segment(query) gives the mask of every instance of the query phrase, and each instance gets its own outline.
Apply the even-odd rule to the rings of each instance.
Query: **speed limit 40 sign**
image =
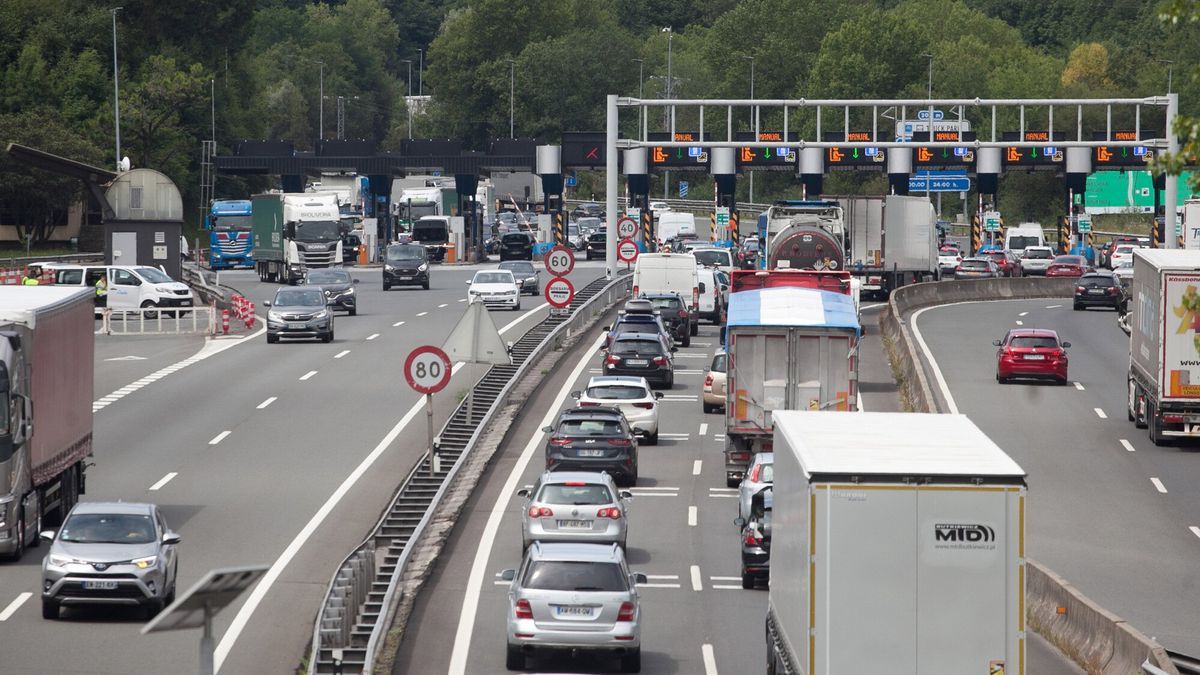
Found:
[[[565,246],[559,245],[551,249],[544,257],[544,264],[548,272],[555,277],[562,277],[568,275],[573,269],[575,262],[574,254],[571,249]]]
[[[452,368],[448,355],[441,349],[434,346],[422,346],[413,350],[406,359],[404,366],[405,378],[410,387],[421,394],[431,394],[440,391],[449,383],[452,372]]]
[[[636,221],[629,217],[625,216],[620,218],[617,222],[617,233],[619,238],[624,239],[632,238],[637,234],[638,226]]]

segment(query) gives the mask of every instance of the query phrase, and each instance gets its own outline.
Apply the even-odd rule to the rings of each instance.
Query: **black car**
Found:
[[[673,387],[673,368],[672,348],[668,348],[665,340],[658,333],[621,333],[615,337],[608,348],[603,363],[603,375],[644,376],[650,384],[669,389]]]
[[[661,337],[668,348],[673,344],[673,336],[662,319],[657,313],[646,314],[626,312],[618,315],[612,326],[608,328],[608,334],[606,338],[605,347],[610,347],[617,336],[627,333],[654,333]]]
[[[605,259],[607,247],[607,233],[604,231],[594,232],[588,236],[586,247],[586,259],[591,260],[594,258]]]
[[[358,234],[350,233],[342,234],[343,254],[343,264],[349,265],[357,262],[359,253],[359,248],[362,242]]]
[[[640,296],[650,301],[655,310],[657,310],[664,323],[672,332],[675,338],[685,347],[690,347],[690,338],[693,333],[691,316],[687,303],[676,293],[668,294],[653,294]]]
[[[343,269],[313,269],[308,271],[305,280],[305,285],[320,287],[326,297],[329,308],[345,310],[352,316],[357,315],[357,295],[355,286],[359,283],[359,279],[352,279],[349,273]]]
[[[520,293],[528,293],[535,296],[540,294],[539,277],[540,273],[531,262],[523,261],[509,261],[500,263],[499,269],[511,271],[520,288]]]
[[[1114,275],[1110,273],[1088,273],[1079,277],[1075,288],[1073,309],[1079,310],[1094,306],[1111,307],[1120,312],[1126,311],[1128,300],[1127,292]]]
[[[542,430],[549,434],[545,448],[546,469],[550,471],[607,471],[619,485],[635,485],[638,477],[637,445],[633,431],[619,409],[611,407],[590,407],[583,409],[567,409],[560,414],[554,426],[547,426]]]
[[[752,495],[749,520],[739,517],[734,521],[741,529],[741,565],[742,587],[746,589],[753,589],[757,580],[769,581],[769,560],[770,554],[773,488],[767,487]]]
[[[382,288],[386,292],[393,286],[410,285],[418,285],[427,291],[430,287],[429,266],[426,247],[416,244],[392,244],[385,249]]]
[[[737,254],[737,265],[739,269],[754,269],[757,265],[757,261],[760,254],[760,244],[758,238],[749,238],[744,241]]]
[[[532,260],[533,254],[533,239],[528,233],[520,232],[509,232],[501,237],[499,250],[500,260]]]

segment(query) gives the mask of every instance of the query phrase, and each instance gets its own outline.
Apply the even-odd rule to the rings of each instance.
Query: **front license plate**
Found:
[[[1025,360],[1045,360],[1045,355],[1039,354],[1029,354],[1024,356]]]
[[[116,580],[99,580],[91,581],[85,580],[83,583],[83,588],[87,590],[114,590],[119,586]]]
[[[303,330],[306,328],[306,324],[302,323],[289,323],[287,328],[294,330]]]
[[[582,449],[578,451],[580,457],[601,457],[604,455],[604,451],[600,449]]]
[[[556,616],[565,617],[592,617],[594,608],[582,606],[556,606],[555,610]]]
[[[400,276],[399,275],[398,280],[403,281],[407,281],[412,280],[413,277],[409,276]]]
[[[644,366],[648,365],[648,361],[643,359],[631,359],[627,361],[628,365],[633,366]]]
[[[572,529],[591,529],[592,527],[593,521],[589,520],[563,520],[561,519],[556,521],[559,528]]]

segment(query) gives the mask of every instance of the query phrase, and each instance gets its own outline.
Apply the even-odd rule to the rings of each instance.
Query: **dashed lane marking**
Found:
[[[278,398],[273,396],[266,399],[261,403],[257,407],[257,409],[261,410],[266,408],[278,399]]]
[[[148,488],[151,491],[156,491],[160,489],[179,474],[176,472],[168,472],[165,476]]]
[[[379,337],[379,333],[375,333],[365,338],[368,342],[369,341],[373,340]]]
[[[405,324],[405,321],[399,321],[392,324],[393,327],[397,327],[401,326]]]
[[[1051,309],[1060,308],[1064,305],[1058,304],[1054,305],[1046,306],[1046,309]]]
[[[333,357],[333,358],[338,359],[340,359],[350,353],[349,349],[340,352]]]
[[[701,474],[702,464],[702,460],[694,460],[693,465],[693,469],[692,473],[697,476]]]
[[[1023,317],[1028,315],[1030,313],[1027,311],[1023,312],[1022,312],[1017,316]]]
[[[711,644],[706,643],[702,645],[702,655],[705,671],[705,675],[718,675],[713,647]]]
[[[1076,389],[1080,391],[1084,391],[1085,387],[1079,382],[1075,382],[1073,383]]]
[[[441,303],[443,304],[439,304],[438,307],[439,309],[448,307],[448,303]]]
[[[0,622],[6,621],[32,596],[32,592],[22,592],[2,611],[0,611]]]
[[[1129,452],[1135,452],[1135,449],[1129,441],[1125,439],[1119,439],[1120,444]]]
[[[1197,536],[1198,537],[1200,537],[1200,527],[1194,526],[1190,526],[1189,528],[1191,532]]]
[[[697,525],[697,517],[698,515],[696,506],[688,506],[688,516],[687,518],[689,526],[694,527]]]
[[[426,310],[425,312],[421,312],[415,315],[418,317],[422,317],[427,315],[428,313]]]
[[[217,445],[228,436],[232,433],[230,430],[225,430],[220,433],[211,440],[209,441],[208,445]]]
[[[690,434],[686,433],[666,433],[660,432],[659,434],[660,438],[675,440],[687,440],[690,438]]]
[[[707,434],[708,428],[708,423],[701,423],[699,429],[699,435],[703,436]]]
[[[1015,324],[1019,326],[1023,326],[1024,324],[1024,322],[1020,320],[1016,320],[1015,323]]]
[[[691,583],[693,590],[698,592],[703,590],[703,584],[699,566],[693,564],[690,568]]]
[[[319,371],[313,370],[307,373],[299,378],[300,381],[305,381],[311,378],[316,375]]]
[[[637,588],[680,588],[679,575],[657,575],[647,574],[647,583],[639,584]]]
[[[1167,490],[1159,478],[1155,477],[1151,477],[1150,479],[1152,483],[1155,487],[1158,492],[1165,494],[1168,492]]]
[[[1094,411],[1100,419],[1107,419],[1107,416],[1104,411],[1100,408],[1094,408]]]

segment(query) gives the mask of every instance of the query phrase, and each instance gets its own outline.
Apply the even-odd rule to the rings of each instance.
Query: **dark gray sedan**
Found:
[[[357,296],[355,286],[359,283],[359,279],[352,279],[349,273],[342,269],[316,269],[308,271],[304,285],[320,287],[324,294],[331,309],[341,309],[346,311],[352,316],[357,314]]]
[[[540,294],[540,287],[539,283],[540,273],[532,263],[527,261],[506,261],[499,264],[499,269],[511,271],[519,287],[522,294],[527,293],[535,296]]]
[[[267,336],[267,343],[276,343],[282,338],[317,339],[327,343],[332,342],[334,335],[334,320],[333,313],[327,306],[324,292],[319,288],[283,288],[277,291],[274,300],[263,304],[268,307]]]

